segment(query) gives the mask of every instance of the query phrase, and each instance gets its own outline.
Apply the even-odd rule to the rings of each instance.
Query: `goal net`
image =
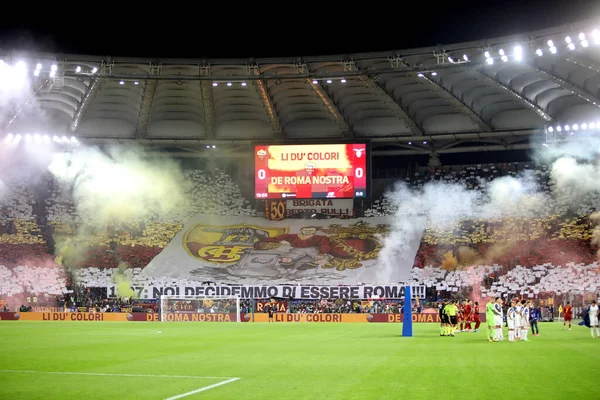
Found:
[[[160,315],[160,321],[189,321],[230,322],[241,322],[240,309],[240,298],[232,296],[216,296],[212,297],[200,296],[178,296],[164,295],[160,297],[159,311]]]

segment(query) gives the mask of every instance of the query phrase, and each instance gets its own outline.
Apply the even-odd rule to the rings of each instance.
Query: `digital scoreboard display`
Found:
[[[350,198],[367,198],[367,145],[363,143],[357,144],[287,145],[269,145],[255,146],[255,199],[277,199]]]

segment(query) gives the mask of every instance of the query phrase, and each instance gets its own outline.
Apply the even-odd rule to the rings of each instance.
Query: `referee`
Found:
[[[439,302],[438,309],[440,320],[440,336],[447,336],[448,334],[448,325],[449,321],[446,314],[445,309],[446,304],[444,300]]]
[[[456,331],[457,327],[457,316],[458,308],[454,300],[450,300],[449,305],[448,303],[445,307],[445,314],[447,315],[449,328],[449,336],[455,337],[454,332]]]

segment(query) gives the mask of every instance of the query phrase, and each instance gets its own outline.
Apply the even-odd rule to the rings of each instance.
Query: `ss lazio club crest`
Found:
[[[266,150],[262,149],[261,149],[257,151],[257,156],[260,160],[264,160],[267,154]]]
[[[311,163],[307,163],[306,165],[305,163],[305,170],[307,174],[311,175],[314,171],[316,167],[315,164]]]
[[[357,158],[361,158],[362,154],[364,150],[365,149],[358,149],[354,148],[353,151],[354,151]]]

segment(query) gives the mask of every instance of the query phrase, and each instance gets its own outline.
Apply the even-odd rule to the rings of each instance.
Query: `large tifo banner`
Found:
[[[379,257],[391,228],[387,218],[303,220],[270,221],[256,217],[235,217],[199,215],[189,222],[158,255],[144,269],[142,274],[149,277],[185,279],[197,282],[209,281],[248,285],[304,284],[309,285],[329,285],[365,283],[374,284],[378,283],[387,284],[407,281],[423,234],[423,229],[412,230],[409,237],[403,238],[396,233],[398,244],[394,254],[400,253],[385,264]]]

